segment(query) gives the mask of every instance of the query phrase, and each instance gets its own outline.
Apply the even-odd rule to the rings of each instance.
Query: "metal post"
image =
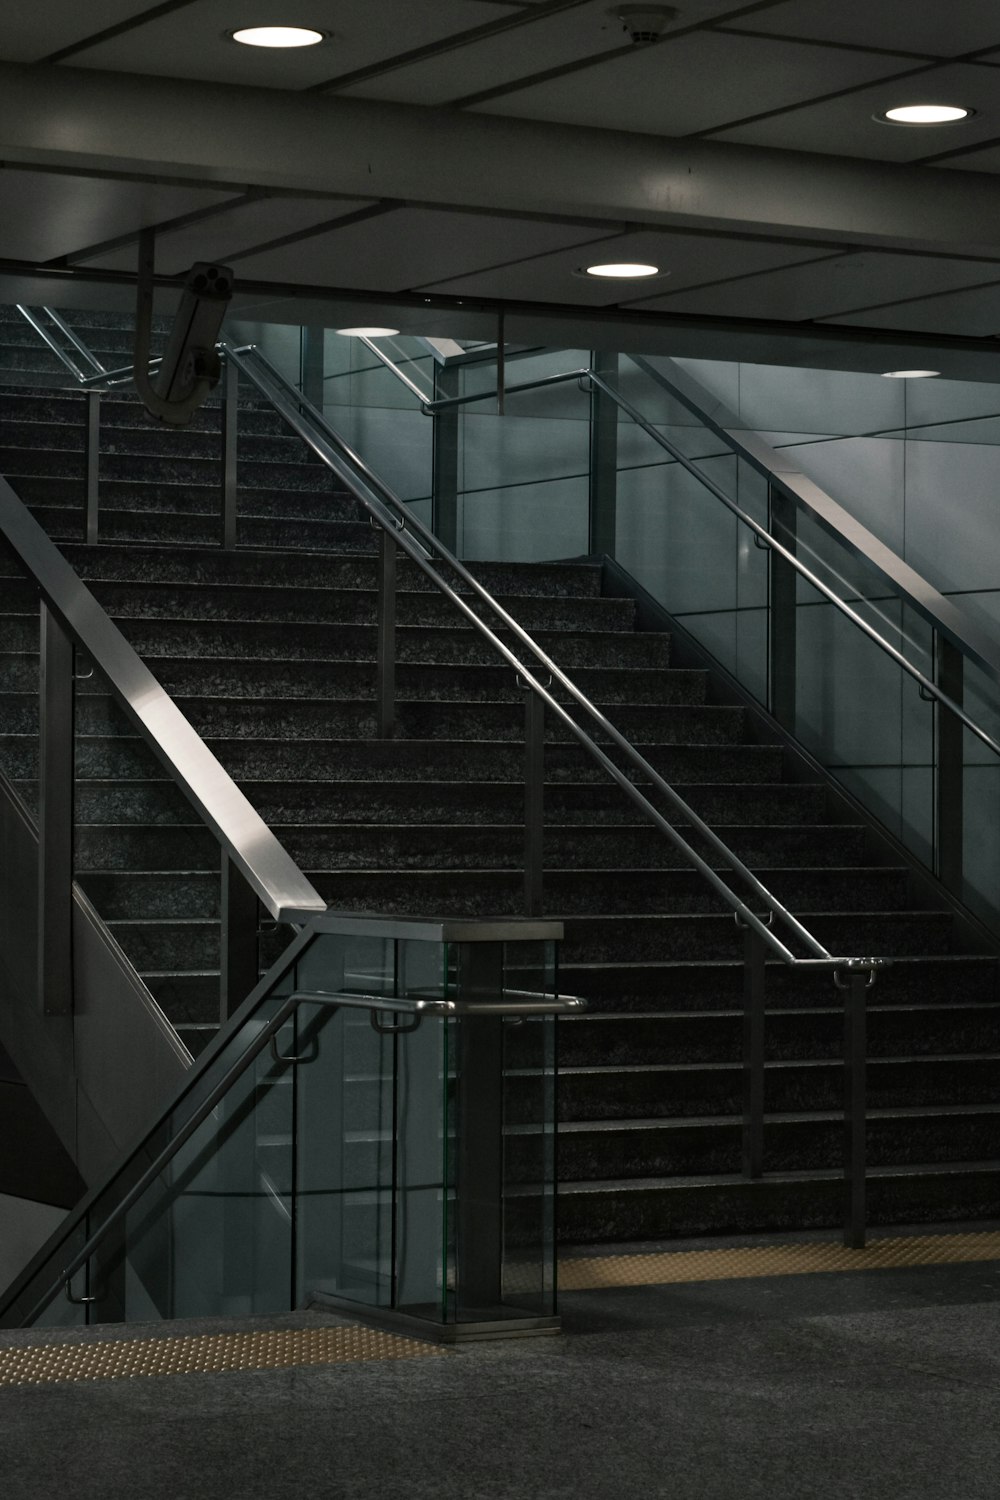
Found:
[[[222,412],[222,546],[224,550],[235,550],[237,543],[237,454],[238,432],[238,394],[239,372],[235,363],[228,359],[224,362]]]
[[[85,451],[86,470],[85,493],[85,539],[88,544],[96,544],[98,540],[99,522],[99,462],[101,395],[100,390],[89,390],[87,394],[87,427]]]
[[[240,870],[224,851],[221,864],[220,1020],[224,1024],[259,982],[258,931],[258,898]]]
[[[301,385],[302,393],[306,400],[322,411],[324,402],[325,358],[325,329],[320,326],[307,325],[302,330],[301,359]]]
[[[599,387],[591,384],[590,413],[589,547],[590,554],[614,556],[616,545],[616,514],[618,447],[618,409],[614,401]],[[619,355],[599,352],[591,352],[591,366],[595,373],[612,383],[616,382],[619,371]]]
[[[543,902],[544,836],[544,791],[545,703],[535,691],[525,687],[525,816],[524,869],[524,909],[526,917],[541,915]]]
[[[376,714],[378,738],[388,738],[393,736],[395,729],[395,673],[396,657],[395,634],[396,596],[396,542],[394,536],[382,527],[380,533],[377,596]]]
[[[39,751],[38,940],[38,980],[40,1009],[44,1015],[71,1015],[73,1010],[72,884],[73,880],[74,704],[74,648],[69,638],[43,602],[40,607]]]
[[[758,934],[747,925],[744,929],[744,1015],[743,1038],[743,1133],[742,1170],[745,1177],[755,1179],[763,1176],[764,1078],[765,980],[765,944]]]
[[[787,728],[794,729],[796,712],[796,603],[797,577],[793,566],[770,550],[769,555],[769,658],[770,712]],[[796,536],[796,508],[793,501],[773,484],[769,489],[769,512],[771,532],[777,540],[794,552]]]
[[[866,1051],[867,991],[874,979],[873,971],[851,965],[846,984],[838,978],[836,982],[845,994],[844,1031],[845,1075],[844,1202],[844,1245],[849,1248],[864,1248],[866,1241]]]
[[[497,392],[497,415],[503,416],[505,412],[505,382],[506,378],[505,363],[505,322],[503,308],[498,312],[497,331],[497,359],[496,370]]]
[[[458,446],[460,426],[459,408],[451,407],[433,414],[432,492],[432,529],[442,544],[454,553],[458,549]],[[435,366],[434,400],[454,398],[459,394],[460,372],[459,367]]]
[[[503,1126],[503,1017],[463,1015],[459,1020],[457,1074],[458,1132],[456,1196],[457,1238],[457,1289],[459,1306],[466,1315],[474,1308],[485,1314],[499,1305],[502,1296]],[[503,974],[502,943],[461,943],[458,963],[459,997],[464,1000],[479,997],[497,999],[502,992]]]
[[[938,702],[935,708],[936,761],[937,772],[935,805],[937,868],[938,879],[953,893],[961,896],[963,883],[963,794],[964,766],[962,721]],[[935,642],[937,686],[959,706],[963,703],[964,689],[962,652],[936,631]]]

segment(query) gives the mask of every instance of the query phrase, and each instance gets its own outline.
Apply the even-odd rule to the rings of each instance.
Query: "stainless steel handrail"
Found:
[[[253,344],[236,348],[223,343],[223,352],[275,407],[293,429],[348,486],[378,522],[392,532],[399,547],[505,659],[546,706],[640,810],[665,835],[747,925],[787,964],[835,967],[847,961],[833,956],[748,868],[540,647],[402,501],[383,483],[296,388],[279,373]],[[797,958],[633,783],[568,711],[435,569],[431,557],[447,565],[491,613],[503,629],[511,631],[596,726],[710,846],[751,891],[808,949],[813,958]],[[396,517],[405,523],[400,531]]]
[[[46,315],[98,376],[103,376],[108,373],[105,368],[84,342],[56,311],[50,307],[46,306],[42,308]]]
[[[28,323],[50,350],[71,373],[78,383],[82,383],[86,377],[69,355],[52,337],[48,331],[26,305],[16,304],[16,309]]]
[[[755,534],[763,545],[779,554],[808,583],[843,614],[900,667],[928,694],[955,716],[989,749],[1000,757],[1000,743],[970,717],[962,707],[907,658],[761,524],[727,495],[684,451],[658,431],[621,393],[588,366],[504,387],[506,395],[584,380],[602,391],[653,440]],[[879,567],[881,575],[968,657],[1000,682],[1000,657],[995,661],[969,638],[980,634],[969,621],[963,632],[955,629],[954,617],[949,624],[944,616],[957,616],[960,612],[926,583],[920,597],[901,587],[891,574]],[[800,494],[757,456],[709,418],[644,361],[630,355],[635,364],[678,398],[720,439],[740,451],[740,455],[792,499],[817,513]],[[496,390],[421,403],[427,414],[496,397]],[[413,385],[382,351],[375,350],[382,362],[408,385]],[[831,528],[840,541],[851,545],[838,528]],[[932,612],[931,599],[940,601],[940,608]],[[859,557],[866,555],[857,548],[851,548]],[[912,572],[899,558],[900,567]]]
[[[0,478],[0,529],[50,609],[75,642],[102,673],[130,719],[273,917],[280,921],[294,920],[297,913],[326,911],[326,904],[95,598],[6,481]]]

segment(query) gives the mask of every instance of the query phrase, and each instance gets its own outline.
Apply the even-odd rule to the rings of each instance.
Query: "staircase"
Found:
[[[103,398],[100,546],[83,543],[83,396],[59,388],[64,379],[25,324],[0,321],[0,467],[326,900],[340,909],[463,915],[513,915],[521,909],[523,704],[514,676],[405,559],[398,565],[398,735],[374,738],[375,535],[358,506],[272,413],[247,399],[240,407],[240,550],[218,550],[218,411],[208,407],[182,435],[158,427],[126,393]],[[569,738],[550,724],[546,755],[546,914],[566,918],[560,986],[590,999],[589,1013],[561,1023],[560,1237],[570,1243],[829,1225],[840,1219],[842,1001],[829,976],[768,966],[765,1180],[740,1177],[742,941],[729,912]],[[691,804],[831,951],[897,957],[872,994],[869,1025],[870,1209],[873,1223],[999,1218],[1000,1010],[995,957],[966,952],[951,911],[929,909],[909,868],[887,864],[879,837],[844,815],[842,802],[740,706],[720,701],[709,670],[672,666],[669,635],[637,631],[632,601],[601,596],[601,567],[588,563],[478,564],[475,573]],[[77,878],[194,1054],[218,1027],[219,851],[93,677],[78,685]],[[4,552],[0,558],[0,765],[30,804],[36,776],[30,702],[38,674],[35,598]],[[128,361],[128,337],[94,314],[80,330],[107,365]],[[264,953],[280,950],[285,935],[269,934]]]

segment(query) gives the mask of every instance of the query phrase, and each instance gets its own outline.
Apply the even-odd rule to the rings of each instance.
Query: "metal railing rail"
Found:
[[[1000,743],[978,724],[965,709],[885,638],[769,530],[734,501],[693,459],[649,422],[615,387],[587,366],[534,380],[504,386],[507,395],[573,382],[585,382],[598,389],[752,532],[761,545],[784,559],[798,575],[847,618],[916,682],[922,694],[933,698],[963,723],[968,730],[999,757]],[[1000,682],[1000,656],[989,649],[992,644],[955,606],[880,543],[876,547],[897,562],[899,572],[910,574],[921,586],[904,588],[895,576],[876,562],[871,562],[893,587],[964,654]],[[686,405],[715,435],[734,448],[765,477],[797,504],[803,504],[858,556],[873,560],[760,457],[716,424],[676,388],[638,357],[628,357]],[[429,402],[421,400],[427,415],[497,397],[497,391],[486,391]],[[419,391],[385,354],[363,339],[400,380],[419,395]],[[822,495],[829,506],[847,515],[830,497]]]
[[[74,361],[68,351],[55,340],[39,318],[26,305],[16,304],[16,309],[29,324],[50,350],[70,372],[79,383],[84,383],[88,377]],[[42,311],[63,336],[90,366],[91,378],[101,379],[108,373],[83,342],[65,323],[54,310],[44,306]]]
[[[452,604],[512,667],[523,683],[551,712],[646,816],[698,870],[736,914],[787,964],[833,967],[847,960],[835,958],[747,867],[701,817],[682,798],[463,565],[376,475],[323,418],[253,345],[235,348],[222,344],[226,356],[268,398],[293,429],[357,496],[372,516]],[[432,565],[431,558],[447,565],[486,608],[500,627],[512,633],[534,656],[534,671],[540,668],[564,689],[590,720],[710,846],[761,902],[802,941],[813,957],[798,959],[639,790],[523,662]]]
[[[276,920],[287,921],[306,910],[324,911],[327,906],[271,831],[5,479],[0,479],[0,530],[39,592],[45,608],[73,643],[101,673],[134,726],[201,817],[252,890]],[[43,765],[42,818],[45,822]]]

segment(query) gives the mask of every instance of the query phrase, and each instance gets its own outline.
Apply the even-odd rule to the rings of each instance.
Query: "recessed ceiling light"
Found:
[[[902,379],[914,379],[935,377],[940,375],[941,371],[931,370],[912,369],[914,370],[899,370],[882,372],[883,378]]]
[[[359,327],[341,328],[336,331],[343,336],[373,338],[397,336],[401,330],[394,328],[375,326],[357,326]]]
[[[646,263],[609,263],[592,265],[583,268],[585,275],[596,277],[602,277],[610,279],[639,279],[659,275],[659,267]]]
[[[939,104],[915,104],[892,108],[874,117],[884,122],[907,125],[927,125],[953,123],[971,117],[974,111],[958,106]]]
[[[257,26],[238,29],[229,33],[234,41],[245,45],[266,48],[293,48],[313,46],[325,40],[325,33],[312,28],[289,26]]]

